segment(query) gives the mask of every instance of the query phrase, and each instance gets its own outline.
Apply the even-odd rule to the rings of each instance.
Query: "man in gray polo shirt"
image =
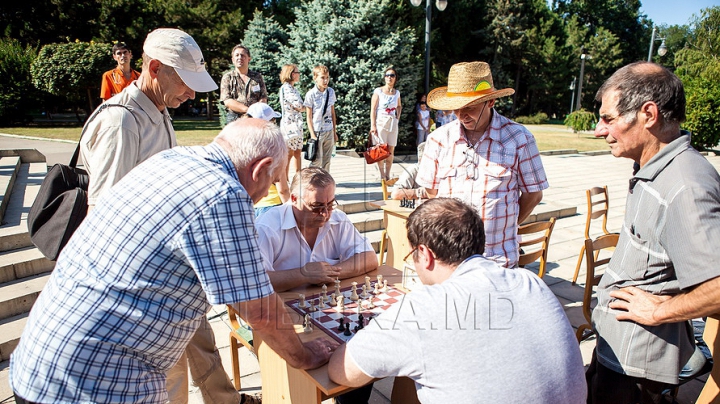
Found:
[[[620,69],[601,86],[595,98],[602,103],[595,135],[606,139],[614,156],[630,158],[639,163],[640,169],[630,181],[624,222],[617,247],[598,288],[598,304],[593,313],[593,323],[598,335],[597,347],[586,375],[589,391],[588,403],[662,403],[662,390],[678,383],[678,374],[694,350],[693,332],[687,320],[720,310],[720,250],[720,176],[707,160],[690,146],[690,134],[679,129],[685,118],[685,97],[682,84],[677,76],[661,66],[646,62],[637,62]]]

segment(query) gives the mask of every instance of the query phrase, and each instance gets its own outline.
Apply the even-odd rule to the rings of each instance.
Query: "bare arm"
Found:
[[[377,94],[373,93],[371,100],[371,106],[370,115],[371,125],[370,134],[373,135],[377,133],[376,126],[377,110],[377,105],[379,101],[379,98]]]
[[[223,101],[224,105],[229,109],[237,113],[243,114],[247,112],[248,106],[237,101],[238,100],[231,99],[227,99]]]
[[[402,108],[401,99],[399,96],[398,98],[396,110],[396,118],[399,119],[400,119]]]
[[[280,180],[275,183],[281,200],[285,204],[290,198],[290,194],[287,176],[286,172],[280,169]]]
[[[616,316],[617,320],[630,320],[641,324],[653,326],[666,323],[675,323],[709,315],[720,312],[720,277],[716,277],[697,286],[689,292],[679,294],[671,297],[654,295],[635,287],[624,288],[610,293],[611,297],[618,299],[610,304],[610,308],[627,311]]]
[[[303,344],[298,337],[294,329],[293,324],[280,297],[275,293],[267,297],[239,303],[233,305],[240,315],[252,328],[254,332],[293,367],[304,369],[310,369],[318,367],[327,362],[332,351],[338,344],[334,341],[319,339]]]
[[[411,199],[429,198],[425,188],[405,189],[394,189],[391,194],[391,199],[404,199],[402,198]]]
[[[330,105],[332,117],[333,130],[334,140],[336,142],[338,142],[337,128],[336,119],[336,114],[335,110],[334,105]]]
[[[438,189],[424,188],[426,194],[429,199],[436,198],[438,193]]]
[[[309,284],[331,284],[337,278],[344,279],[361,275],[377,268],[378,264],[377,257],[373,250],[356,254],[346,260],[341,262],[334,266],[326,262],[308,262],[304,267],[285,270],[267,272],[273,286],[276,291],[285,291],[297,287]]]
[[[524,192],[520,194],[519,201],[519,205],[518,224],[523,223],[530,215],[535,207],[539,204],[542,199],[543,195],[542,190],[537,192]]]
[[[350,257],[346,260],[337,264],[340,269],[340,273],[339,277],[342,279],[358,276],[364,274],[377,268],[378,264],[377,256],[374,251],[366,251],[364,252],[358,253]]]
[[[351,387],[359,387],[371,382],[373,378],[361,371],[346,352],[346,345],[342,344],[335,352],[330,359],[328,373],[332,381],[338,384]]]
[[[306,118],[309,132],[312,139],[317,139],[317,135],[315,133],[313,123],[313,110],[310,106],[305,108],[306,112]]]

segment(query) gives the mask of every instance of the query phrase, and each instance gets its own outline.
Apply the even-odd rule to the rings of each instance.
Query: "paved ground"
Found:
[[[572,285],[570,281],[574,271],[580,247],[583,241],[586,207],[585,190],[591,187],[607,185],[610,193],[610,212],[608,225],[609,231],[619,231],[624,211],[625,197],[633,163],[625,159],[617,159],[607,154],[593,156],[577,154],[542,156],[551,186],[545,193],[543,203],[554,203],[577,206],[577,215],[558,220],[550,242],[548,272],[544,279],[564,306],[571,323],[575,328],[584,322],[581,310],[581,302],[584,284]],[[376,167],[367,167],[362,159],[338,155],[332,161],[331,172],[339,184],[343,183],[347,189],[358,188],[357,194],[352,200],[362,195],[377,195],[379,176]],[[213,309],[211,321],[226,370],[230,373],[230,358],[228,334],[231,330],[223,307],[218,306]],[[260,390],[261,381],[257,361],[248,351],[241,347],[241,378],[243,391],[256,392]],[[701,378],[681,387],[678,399],[679,403],[694,403],[705,379]],[[389,403],[392,380],[384,380],[376,383],[371,403]],[[595,343],[592,338],[580,344],[585,364],[589,363],[591,353]],[[46,145],[53,142],[37,142],[40,152],[46,146],[51,153],[58,153],[57,148],[63,149],[66,154],[67,145]],[[13,147],[18,140],[0,136],[0,148]],[[191,403],[202,403],[199,393],[191,387]],[[708,160],[720,170],[720,157],[709,156]],[[407,162],[394,164],[393,172],[399,174]],[[6,369],[0,369],[0,381],[6,379]],[[20,144],[31,145],[30,141],[20,140]],[[70,144],[70,153],[75,147]],[[581,280],[585,271],[581,271]]]

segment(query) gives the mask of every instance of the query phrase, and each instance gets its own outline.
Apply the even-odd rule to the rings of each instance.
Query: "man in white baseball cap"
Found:
[[[177,145],[176,137],[167,108],[176,108],[189,99],[195,99],[195,92],[210,92],[218,88],[206,69],[202,52],[193,38],[182,30],[167,28],[153,30],[148,36],[143,46],[143,65],[140,77],[118,94],[110,98],[97,109],[88,120],[81,136],[80,157],[89,175],[88,201],[89,209],[116,183],[135,167],[153,155]],[[241,396],[234,388],[222,366],[216,347],[211,327],[206,320],[200,326],[177,365],[168,372],[167,385],[170,403],[188,403],[188,358],[193,364],[191,371],[194,383],[200,388],[205,402],[240,402]]]

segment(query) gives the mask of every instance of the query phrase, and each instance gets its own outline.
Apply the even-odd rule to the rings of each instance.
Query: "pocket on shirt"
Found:
[[[512,170],[505,167],[501,165],[496,164],[492,164],[487,166],[478,167],[479,174],[487,178],[488,190],[497,189],[507,187],[511,179]]]
[[[449,168],[438,170],[437,177],[442,180],[449,178],[453,178],[457,176],[457,168],[453,167]]]

